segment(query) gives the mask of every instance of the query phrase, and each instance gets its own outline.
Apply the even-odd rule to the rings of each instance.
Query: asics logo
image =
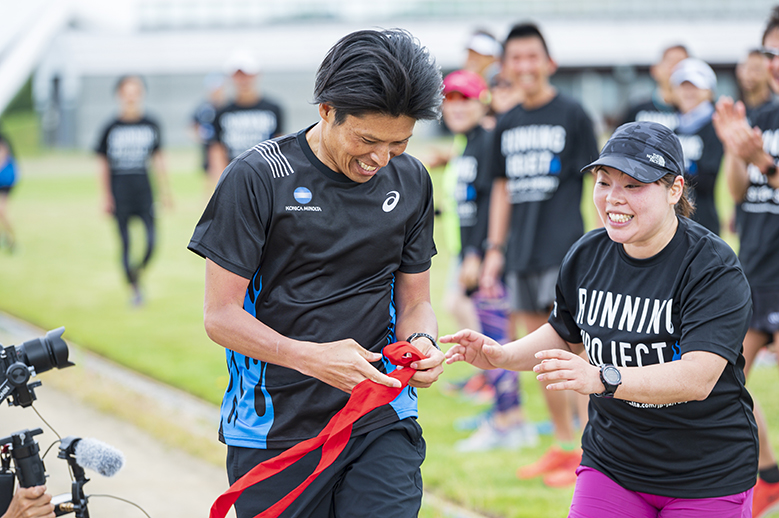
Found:
[[[399,192],[395,191],[391,191],[387,193],[388,198],[384,202],[382,206],[383,211],[388,213],[392,211],[396,206],[399,200],[400,196]]]

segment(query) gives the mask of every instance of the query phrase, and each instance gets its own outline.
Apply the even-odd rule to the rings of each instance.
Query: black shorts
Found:
[[[512,311],[531,313],[549,313],[555,299],[555,288],[560,266],[552,266],[540,272],[528,274],[521,274],[517,272],[508,272],[505,277],[509,299]]]
[[[753,286],[752,291],[753,312],[749,328],[771,335],[779,331],[779,288],[755,288]]]
[[[405,518],[417,516],[421,507],[422,483],[420,467],[425,456],[426,447],[421,428],[414,418],[407,418],[362,435],[352,437],[334,463],[322,472],[279,518],[353,518],[371,516],[386,518]],[[310,453],[284,471],[246,489],[235,504],[237,518],[252,518],[288,494],[311,474],[319,461],[321,448]],[[227,461],[228,478],[231,485],[258,464],[279,454],[284,450],[266,450],[228,446]]]

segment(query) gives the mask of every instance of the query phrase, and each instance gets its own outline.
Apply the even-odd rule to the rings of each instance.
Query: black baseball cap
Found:
[[[647,121],[639,121],[625,124],[616,129],[603,148],[598,159],[581,169],[582,173],[598,166],[608,166],[620,171],[643,183],[653,183],[667,174],[684,175],[684,160],[681,144],[677,136],[667,127],[658,123]]]

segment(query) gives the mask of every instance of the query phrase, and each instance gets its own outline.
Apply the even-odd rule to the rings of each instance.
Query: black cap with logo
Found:
[[[611,137],[604,146],[597,160],[581,169],[582,173],[598,166],[608,166],[620,171],[643,183],[653,183],[667,174],[684,175],[684,162],[681,144],[677,136],[667,127],[658,123],[647,121],[639,121],[625,124],[616,129]]]

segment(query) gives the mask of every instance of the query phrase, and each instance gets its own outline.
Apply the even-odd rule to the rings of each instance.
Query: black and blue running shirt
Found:
[[[431,178],[420,162],[406,154],[396,156],[368,182],[358,183],[328,168],[314,156],[303,131],[261,143],[241,155],[226,169],[192,237],[188,248],[249,281],[244,309],[280,334],[294,339],[322,343],[351,338],[375,353],[395,340],[394,284],[396,272],[419,273],[429,269],[435,250],[433,239],[433,198]],[[286,448],[318,434],[348,399],[348,394],[298,372],[226,350],[230,381],[223,401],[220,436],[228,445],[259,448]],[[363,433],[401,418],[417,415],[415,390],[407,388],[394,402],[369,413],[355,424],[354,433]]]

